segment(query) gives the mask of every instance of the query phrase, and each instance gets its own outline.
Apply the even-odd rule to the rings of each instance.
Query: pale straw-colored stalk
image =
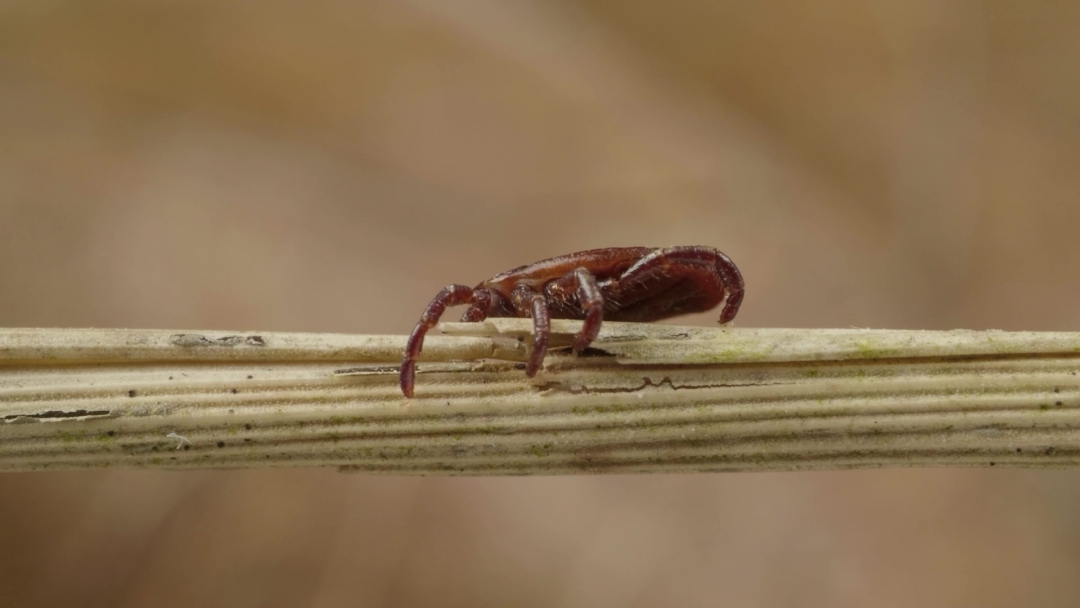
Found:
[[[428,338],[419,369],[415,399],[404,400],[396,383],[404,336],[49,329],[0,329],[0,471],[115,467],[236,468],[275,466],[336,466],[343,470],[393,473],[478,475],[831,469],[894,466],[1077,466],[1080,460],[1080,333],[697,328],[650,324],[606,323],[596,344],[582,356],[571,356],[567,347],[580,322],[553,321],[552,350],[541,373],[529,380],[522,370],[531,328],[526,319],[497,319],[475,324],[445,324]]]

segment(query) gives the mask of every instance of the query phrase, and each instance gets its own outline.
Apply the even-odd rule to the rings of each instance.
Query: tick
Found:
[[[683,314],[706,311],[725,303],[718,321],[724,325],[735,318],[744,295],[744,283],[738,268],[724,253],[701,245],[663,248],[636,247],[597,249],[555,257],[511,270],[484,281],[474,288],[459,284],[451,284],[441,290],[427,306],[407,341],[400,373],[399,387],[407,398],[413,398],[416,359],[422,350],[424,338],[449,306],[470,304],[462,318],[463,322],[478,322],[490,317],[532,317],[535,336],[525,373],[532,378],[540,368],[546,354],[551,318],[584,319],[584,324],[572,343],[575,354],[587,348],[597,336],[603,319],[644,322],[659,320]]]

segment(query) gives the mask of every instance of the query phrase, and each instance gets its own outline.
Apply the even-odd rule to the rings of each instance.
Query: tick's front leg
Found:
[[[425,334],[438,323],[439,319],[447,307],[465,304],[473,304],[466,314],[467,320],[483,320],[492,304],[492,295],[488,289],[474,289],[464,285],[452,284],[440,291],[424,310],[420,320],[414,328],[407,342],[400,372],[399,385],[405,397],[412,398],[414,391],[416,358],[421,354]],[[481,318],[469,318],[477,316]]]
[[[511,302],[520,317],[532,317],[534,324],[534,339],[529,359],[526,368],[526,376],[534,377],[541,367],[546,354],[550,329],[550,316],[548,302],[545,296],[526,285],[520,285],[511,292]]]

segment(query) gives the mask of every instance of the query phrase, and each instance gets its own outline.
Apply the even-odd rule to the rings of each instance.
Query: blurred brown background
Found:
[[[433,292],[449,281],[473,283],[509,267],[580,249],[622,245],[704,244],[723,248],[744,270],[749,291],[738,324],[762,326],[1080,330],[1080,35],[1080,7],[1076,3],[957,2],[738,2],[718,0],[536,2],[315,0],[306,2],[9,0],[0,4],[0,326],[72,326],[406,333]],[[0,606],[585,606],[1076,606],[1080,600],[1080,471],[896,470],[827,473],[505,479],[415,479],[287,470],[219,473],[116,472],[0,475]],[[678,322],[712,324],[712,313]]]

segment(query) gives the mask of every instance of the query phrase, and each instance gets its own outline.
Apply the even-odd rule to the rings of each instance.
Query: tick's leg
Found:
[[[473,305],[463,314],[461,322],[478,322],[486,319],[492,306],[493,301],[491,291],[483,288],[473,289]]]
[[[550,331],[550,316],[547,298],[526,285],[520,285],[511,292],[511,303],[520,316],[532,317],[534,325],[534,339],[529,359],[526,368],[526,376],[534,377],[541,367],[546,353]]]
[[[656,251],[644,257],[617,279],[604,286],[609,299],[618,312],[611,317],[623,320],[647,321],[665,318],[679,314],[708,310],[722,302],[726,302],[718,321],[725,323],[731,321],[737,312],[743,296],[743,280],[738,270],[728,257],[715,249],[704,247],[675,247]]]
[[[724,307],[718,320],[719,324],[726,324],[732,321],[735,317],[738,311],[744,296],[744,290],[739,290],[728,294]]]
[[[573,302],[572,296],[576,296],[577,300],[576,306],[580,307],[584,321],[581,329],[574,339],[573,349],[575,353],[579,353],[589,346],[596,338],[600,329],[603,319],[604,305],[604,299],[595,277],[584,268],[577,268],[556,281],[549,283],[546,287],[549,296],[558,302],[569,304]]]
[[[461,322],[477,322],[484,321],[487,317],[487,309],[476,306],[472,306],[464,313],[461,319]]]
[[[585,314],[585,318],[581,330],[575,338],[573,349],[575,353],[579,353],[589,346],[596,338],[599,332],[603,318],[604,300],[594,276],[583,268],[578,268],[574,273],[577,283],[578,298]]]
[[[421,352],[425,335],[436,324],[447,307],[465,304],[472,304],[474,308],[482,308],[485,315],[491,303],[491,295],[487,289],[474,289],[464,285],[452,284],[440,291],[424,310],[420,320],[414,328],[407,342],[400,372],[399,385],[406,398],[413,398],[415,375],[415,367],[416,359]]]
[[[738,311],[744,296],[744,282],[740,271],[731,259],[725,254],[717,250],[712,250],[715,254],[715,266],[717,271],[724,280],[727,295],[724,307],[718,320],[719,324],[726,324],[734,319]]]
[[[526,369],[526,376],[531,377],[536,375],[543,363],[546,353],[550,331],[550,320],[547,300],[543,295],[537,294],[532,301],[532,316],[534,323],[534,338],[532,350]]]

